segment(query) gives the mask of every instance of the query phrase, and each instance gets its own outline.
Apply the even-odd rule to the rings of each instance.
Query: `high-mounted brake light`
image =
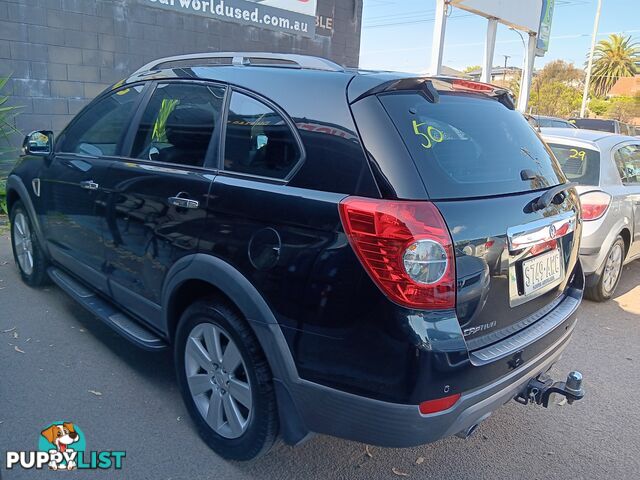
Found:
[[[450,83],[454,89],[481,92],[493,92],[497,88],[493,86],[485,83],[461,79],[455,79]]]
[[[461,394],[455,394],[450,396],[433,400],[423,402],[419,405],[419,409],[422,414],[430,414],[440,412],[446,410],[450,408],[461,398]]]
[[[592,191],[580,195],[582,210],[582,216],[583,220],[588,221],[596,220],[602,217],[607,210],[611,202],[611,196],[605,192],[599,191]]]
[[[384,200],[355,197],[348,197],[340,203],[340,215],[344,229],[357,256],[376,285],[393,301],[403,306],[414,309],[446,309],[455,307],[455,257],[451,238],[443,217],[435,206],[429,202]]]

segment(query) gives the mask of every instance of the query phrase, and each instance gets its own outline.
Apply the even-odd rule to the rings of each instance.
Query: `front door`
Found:
[[[141,114],[140,121],[128,140],[128,158],[112,162],[104,186],[106,191],[105,212],[105,242],[109,285],[113,296],[120,305],[159,328],[162,285],[169,268],[183,256],[197,252],[200,233],[203,227],[209,190],[215,176],[218,144],[215,133],[218,129],[226,88],[218,85],[193,82],[178,81],[158,84]]]
[[[61,265],[103,292],[107,292],[105,275],[103,270],[104,252],[102,237],[102,221],[97,212],[103,191],[102,184],[109,166],[118,153],[132,114],[141,96],[143,85],[117,91],[99,98],[73,120],[58,139],[54,155],[49,160],[40,177],[44,211],[43,216],[44,234],[54,261]]]

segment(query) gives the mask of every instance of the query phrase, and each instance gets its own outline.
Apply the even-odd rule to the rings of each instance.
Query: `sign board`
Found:
[[[139,0],[142,4],[177,12],[198,15],[218,20],[238,23],[297,35],[310,37],[314,36],[316,27],[316,18],[317,0]]]
[[[476,14],[488,18],[495,18],[501,23],[519,30],[537,34],[540,26],[540,14],[543,0],[452,0],[451,4],[456,7]]]
[[[536,56],[543,56],[548,50],[553,14],[555,4],[555,0],[543,0],[542,9],[540,19],[540,24],[537,39],[537,49]]]

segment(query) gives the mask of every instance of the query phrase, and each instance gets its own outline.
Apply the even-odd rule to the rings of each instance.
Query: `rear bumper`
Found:
[[[585,275],[591,275],[600,271],[604,261],[604,254],[607,251],[603,248],[597,247],[590,248],[580,248],[580,259],[584,269]]]
[[[419,406],[385,402],[348,393],[303,380],[286,384],[278,382],[279,401],[284,395],[292,402],[288,404],[296,413],[305,430],[339,437],[385,447],[410,447],[432,442],[464,431],[489,417],[491,413],[520,393],[531,379],[548,370],[559,358],[569,342],[576,320],[576,313],[581,297],[581,289],[578,297],[573,298],[569,308],[565,312],[565,319],[556,326],[563,331],[550,346],[526,363],[498,379],[473,390],[464,392],[458,402],[448,410],[430,415],[420,414]]]
[[[629,222],[628,217],[624,215],[618,210],[614,211],[611,207],[602,218],[594,221],[587,221],[583,222],[583,229],[579,253],[584,273],[588,276],[594,275],[599,276],[602,272],[606,257],[612,245],[617,237],[623,229],[629,229]]]

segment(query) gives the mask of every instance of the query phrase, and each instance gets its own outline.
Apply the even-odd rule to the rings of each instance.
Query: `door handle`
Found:
[[[168,198],[168,203],[171,205],[182,208],[193,209],[197,209],[199,206],[199,201],[175,196]]]
[[[84,189],[91,190],[97,190],[100,186],[92,180],[87,180],[85,181],[81,181],[80,183],[80,187]]]

